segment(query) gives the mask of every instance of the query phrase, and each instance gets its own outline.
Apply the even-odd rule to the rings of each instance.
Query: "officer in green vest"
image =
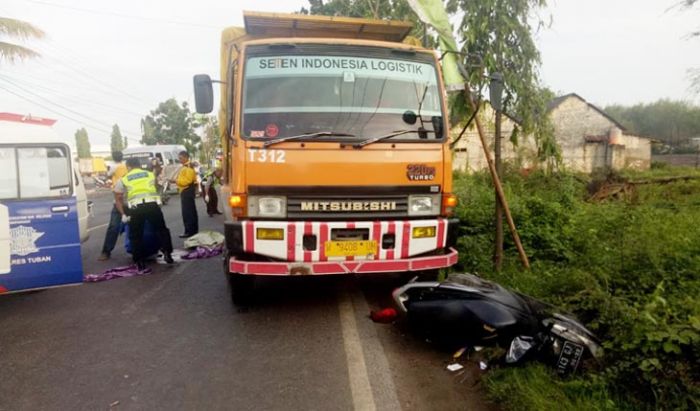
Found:
[[[217,168],[205,174],[204,178],[201,184],[202,196],[207,207],[207,214],[211,217],[216,214],[223,214],[218,209],[218,197],[216,188],[221,185],[222,169],[218,166]]]
[[[149,222],[159,237],[161,249],[164,255],[164,260],[169,264],[173,263],[172,255],[173,247],[170,232],[166,225],[160,206],[161,200],[156,188],[155,177],[152,172],[141,169],[140,163],[137,158],[130,158],[126,160],[127,174],[118,181],[114,189],[117,209],[122,214],[122,222],[129,223],[129,238],[132,248],[132,255],[140,274],[149,270],[145,264],[145,259],[143,243],[143,232],[145,220]],[[128,211],[123,206],[125,194]]]

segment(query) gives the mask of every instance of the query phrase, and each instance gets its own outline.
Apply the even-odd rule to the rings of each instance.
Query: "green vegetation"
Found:
[[[498,274],[492,271],[494,202],[493,189],[488,174],[456,175],[455,190],[462,201],[457,213],[461,221],[459,270],[476,273],[509,287],[549,302],[575,315],[592,329],[604,343],[605,355],[600,365],[566,380],[558,378],[552,370],[537,364],[496,370],[486,375],[486,385],[493,398],[510,409],[527,410],[558,409],[697,409],[700,404],[700,233],[700,173],[694,170],[660,169],[637,174],[631,173],[614,177],[615,181],[646,181],[646,184],[633,184],[623,197],[612,197],[602,202],[589,202],[588,188],[599,187],[586,176],[567,174],[554,175],[506,173],[504,185],[518,230],[533,267],[527,273],[521,270],[513,243],[507,237],[504,270]],[[662,183],[647,183],[656,178],[666,178],[680,175],[699,177]]]
[[[195,117],[189,108],[187,102],[178,103],[176,99],[172,98],[160,103],[156,109],[151,111],[149,115],[145,116],[141,121],[143,133],[141,143],[145,145],[164,144],[181,144],[185,146],[188,152],[193,153],[196,151],[201,140],[200,136],[194,131],[197,126]]]
[[[698,149],[689,139],[700,136],[700,107],[689,102],[683,101],[674,101],[666,99],[662,99],[655,102],[646,104],[638,104],[631,106],[613,105],[605,107],[605,111],[625,126],[630,133],[650,137],[661,141],[666,146],[655,146],[655,150],[662,153],[669,152],[680,154],[687,153],[696,153]]]
[[[37,52],[29,48],[16,44],[7,42],[5,38],[13,38],[22,40],[31,39],[41,39],[45,35],[43,31],[29,23],[19,20],[4,17],[0,17],[0,61],[4,60],[11,63],[18,59],[35,58],[41,56]]]
[[[91,158],[91,148],[87,131],[84,127],[76,131],[75,135],[77,154],[79,158]]]
[[[121,151],[125,148],[125,144],[126,138],[122,136],[119,126],[115,123],[112,128],[112,132],[110,138],[110,147],[112,152],[117,151]]]

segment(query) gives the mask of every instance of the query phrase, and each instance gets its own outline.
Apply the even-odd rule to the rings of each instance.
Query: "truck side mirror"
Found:
[[[204,114],[210,113],[213,109],[213,92],[212,81],[209,75],[205,74],[197,74],[193,78],[195,101],[195,108],[197,113]]]

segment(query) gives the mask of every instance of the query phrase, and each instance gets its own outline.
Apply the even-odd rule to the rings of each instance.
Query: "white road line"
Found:
[[[351,298],[347,293],[343,293],[340,297],[339,306],[340,317],[344,346],[348,368],[351,392],[353,404],[356,411],[375,411],[376,407],[372,390],[370,383],[361,342],[355,318],[355,312]]]
[[[383,411],[401,411],[402,409],[397,395],[397,391],[393,381],[393,375],[390,367],[379,336],[377,331],[386,326],[380,326],[368,320],[366,314],[370,312],[370,307],[363,293],[359,291],[352,293],[352,301],[356,313],[356,318],[364,318],[365,322],[360,322],[358,328],[360,339],[365,342],[363,352],[365,359],[365,363],[370,364],[370,368],[367,370],[374,396],[374,401],[377,408]]]
[[[108,226],[109,224],[110,223],[106,223],[97,226],[88,228],[88,232],[104,227]]]

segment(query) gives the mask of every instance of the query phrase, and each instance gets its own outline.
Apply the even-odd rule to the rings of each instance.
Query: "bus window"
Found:
[[[70,166],[68,156],[64,147],[22,147],[17,149],[17,161],[20,172],[19,176],[20,198],[54,197],[68,195],[71,189]]]
[[[14,199],[18,198],[17,172],[15,150],[14,148],[0,148],[0,170],[4,170],[0,175],[0,199]]]

